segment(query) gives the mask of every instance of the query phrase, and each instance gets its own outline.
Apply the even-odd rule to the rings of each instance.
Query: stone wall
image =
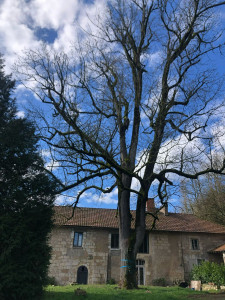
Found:
[[[54,228],[51,235],[50,242],[52,249],[52,254],[49,271],[49,275],[55,278],[58,284],[63,285],[75,282],[77,281],[77,271],[80,266],[86,266],[88,270],[88,283],[90,284],[105,283],[107,279],[108,253],[108,232],[103,230],[97,231],[79,228],[78,232],[83,232],[83,242],[82,247],[73,247],[74,229],[72,228],[60,227],[62,228]]]
[[[50,240],[52,248],[52,255],[49,276],[55,277],[57,283],[62,285],[72,283],[77,281],[77,271],[80,266],[85,266],[88,270],[88,284],[94,284],[105,283],[108,279],[112,278],[119,282],[120,264],[120,249],[110,249],[110,240],[112,231],[104,229],[84,228],[75,229],[71,227],[57,227],[53,229]],[[219,262],[223,262],[222,255],[217,254],[211,255],[206,252],[220,245],[225,242],[225,236],[217,234],[208,234],[161,232],[151,232],[149,235],[149,254],[138,254],[136,259],[141,259],[145,261],[144,267],[145,281],[146,285],[152,284],[152,280],[162,278],[169,284],[180,281],[187,280],[191,271],[193,264],[197,264],[197,259],[213,260]],[[79,232],[83,232],[83,242],[82,247],[73,247],[74,231]],[[199,250],[192,250],[191,239],[198,239],[199,243]]]
[[[186,280],[189,280],[190,274],[194,264],[198,264],[198,260],[207,260],[214,261],[218,263],[223,263],[222,254],[209,254],[208,251],[224,243],[225,241],[225,236],[220,234],[194,233],[170,232],[151,232],[150,237],[149,253],[151,260],[149,270],[149,279],[147,278],[146,282],[152,283],[152,280],[160,278],[164,278],[168,284]],[[195,250],[192,249],[192,239],[197,239],[199,243],[199,249]]]

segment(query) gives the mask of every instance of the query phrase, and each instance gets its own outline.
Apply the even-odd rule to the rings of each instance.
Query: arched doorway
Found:
[[[88,270],[86,266],[80,266],[77,271],[77,283],[80,284],[87,284],[88,280]]]

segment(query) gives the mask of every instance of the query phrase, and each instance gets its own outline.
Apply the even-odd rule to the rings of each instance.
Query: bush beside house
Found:
[[[225,265],[221,264],[213,263],[215,262],[204,261],[199,265],[195,265],[192,271],[191,278],[192,276],[192,280],[200,280],[202,284],[207,283],[212,283],[217,286],[220,286],[225,285]]]

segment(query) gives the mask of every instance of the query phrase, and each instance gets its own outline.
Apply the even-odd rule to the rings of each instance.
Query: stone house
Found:
[[[75,282],[81,283],[96,284],[106,283],[108,280],[113,279],[118,282],[121,264],[119,241],[118,219],[116,210],[112,209],[84,208],[76,208],[72,217],[72,207],[58,206],[55,209],[55,225],[50,237],[50,244],[52,247],[52,256],[49,271],[49,276],[54,277],[57,283],[61,285],[69,284]],[[188,280],[193,265],[199,263],[203,260],[208,260],[223,263],[225,259],[225,227],[199,219],[193,215],[177,213],[168,213],[167,209],[159,213],[159,219],[156,223],[155,227],[151,232],[152,221],[152,217],[147,214],[146,221],[146,236],[137,256],[136,264],[137,268],[138,284],[150,285],[153,280],[164,278],[168,285],[181,281]],[[154,204],[153,199],[149,199],[147,206],[148,210],[154,209]]]

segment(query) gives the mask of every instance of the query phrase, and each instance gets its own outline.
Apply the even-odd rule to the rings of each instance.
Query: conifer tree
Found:
[[[39,153],[38,141],[33,124],[29,120],[16,117],[16,109],[15,100],[12,95],[15,84],[10,75],[5,75],[3,60],[1,57],[0,64],[0,299],[9,300],[39,299],[42,293],[42,288],[46,280],[48,267],[50,256],[50,248],[48,245],[48,236],[52,226],[52,220],[54,196],[57,188],[56,184],[52,178],[44,172],[44,163]]]

